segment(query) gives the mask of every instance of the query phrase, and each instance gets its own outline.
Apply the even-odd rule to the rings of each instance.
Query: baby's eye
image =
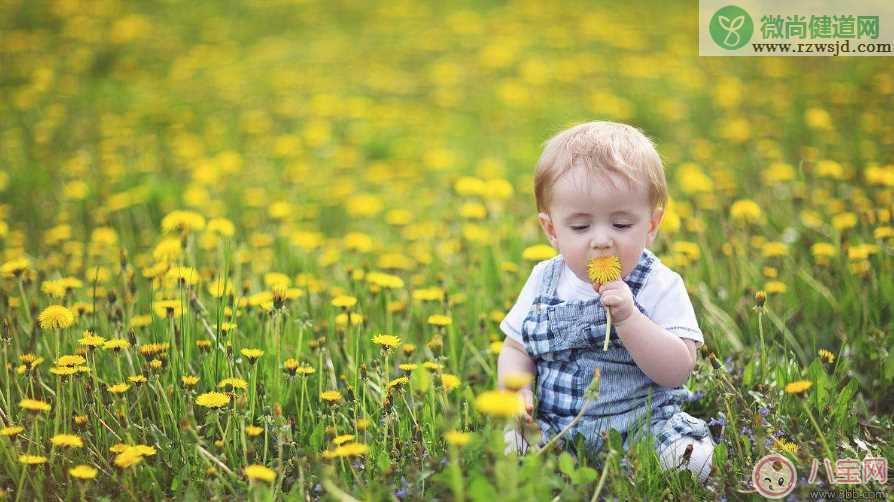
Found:
[[[577,231],[581,231],[585,230],[590,226],[588,225],[579,225],[575,226],[571,226],[571,229]]]
[[[621,230],[630,228],[633,225],[629,224],[614,224],[613,226],[617,229],[621,229]]]

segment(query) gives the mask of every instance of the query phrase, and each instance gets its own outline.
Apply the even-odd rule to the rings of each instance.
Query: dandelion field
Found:
[[[11,1],[0,9],[0,499],[450,500],[737,499],[752,497],[751,471],[757,459],[774,451],[786,456],[798,467],[797,497],[829,484],[822,470],[815,485],[805,481],[813,459],[894,457],[892,426],[894,366],[892,253],[894,242],[894,75],[886,58],[697,58],[696,8],[659,4],[601,10],[585,2],[383,3],[256,1],[205,2]],[[717,446],[711,478],[702,486],[687,472],[662,472],[648,442],[625,451],[615,433],[594,465],[554,450],[519,457],[503,455],[502,428],[518,410],[516,396],[496,393],[496,360],[503,337],[498,327],[535,263],[552,255],[536,222],[531,179],[543,140],[570,124],[597,119],[630,122],[654,138],[665,165],[672,199],[653,251],[685,279],[706,341],[688,386],[697,396],[685,410],[709,421]],[[890,492],[890,486],[874,481],[850,489]]]

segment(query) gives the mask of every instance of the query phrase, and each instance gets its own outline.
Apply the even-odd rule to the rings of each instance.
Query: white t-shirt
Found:
[[[693,308],[681,276],[656,259],[646,277],[644,284],[635,298],[636,302],[643,307],[645,315],[658,325],[680,337],[696,341],[698,347],[704,343],[703,335],[698,325]],[[515,304],[500,324],[501,330],[508,336],[524,345],[521,333],[522,322],[527,315],[536,296],[545,268],[550,260],[546,260],[535,265]],[[556,294],[562,301],[574,301],[589,300],[600,296],[590,284],[578,278],[564,262],[557,285]]]

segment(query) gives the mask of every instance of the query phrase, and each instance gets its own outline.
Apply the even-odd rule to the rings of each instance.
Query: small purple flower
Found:
[[[705,394],[704,393],[704,392],[700,390],[690,394],[687,398],[688,401],[692,402],[697,401],[703,398]]]
[[[739,434],[746,435],[752,438],[753,432],[751,428],[747,426],[743,426]]]
[[[727,371],[731,373],[733,370],[732,356],[727,356],[724,361],[724,366],[726,367]]]
[[[725,427],[726,423],[725,418],[721,413],[718,418],[714,419],[716,418],[711,417],[707,425],[710,427],[711,426],[716,426]]]
[[[394,496],[397,498],[401,499],[407,496],[408,494],[407,490],[403,489],[401,489],[394,492]]]
[[[778,438],[786,435],[784,431],[780,430],[773,432],[773,437],[776,438]]]
[[[762,417],[766,417],[770,412],[769,408],[765,407],[761,407],[759,410],[759,412]]]

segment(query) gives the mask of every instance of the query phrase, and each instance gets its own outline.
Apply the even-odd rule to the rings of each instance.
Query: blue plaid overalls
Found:
[[[595,368],[601,368],[601,382],[598,400],[591,404],[584,417],[564,437],[568,446],[578,433],[583,436],[588,453],[595,454],[602,446],[602,432],[614,428],[622,434],[625,449],[644,427],[651,411],[649,424],[658,453],[681,437],[702,438],[709,434],[706,423],[681,411],[681,405],[691,394],[685,387],[669,388],[656,384],[640,370],[612,327],[608,351],[602,351],[607,315],[599,297],[584,301],[562,302],[556,295],[557,280],[564,266],[564,258],[559,255],[547,262],[538,291],[528,314],[522,324],[521,332],[526,350],[535,362],[537,371],[538,421],[544,438],[554,435],[570,423],[584,405],[584,391],[592,380]],[[636,298],[657,258],[648,250],[644,250],[636,267],[624,280],[631,289],[636,307],[643,311]]]

